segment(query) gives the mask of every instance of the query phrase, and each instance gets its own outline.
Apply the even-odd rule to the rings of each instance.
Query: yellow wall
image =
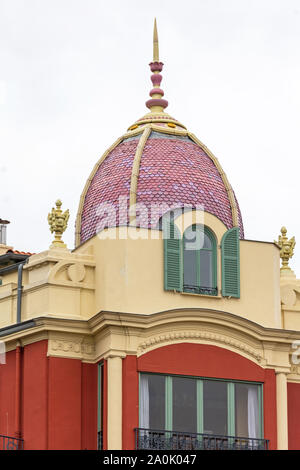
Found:
[[[50,250],[31,256],[23,269],[22,316],[22,321],[37,317],[46,316],[65,318],[87,319],[95,314],[94,257],[90,254],[80,254],[72,253],[66,249],[60,248]],[[17,289],[18,275],[16,271],[3,276],[3,283],[0,287],[0,328],[15,323],[17,316]]]
[[[200,308],[220,310],[232,313],[269,327],[280,328],[281,324],[279,278],[279,249],[272,243],[266,243],[242,240],[240,244],[241,286],[241,299],[232,299],[209,296],[168,292],[164,291],[164,261],[162,232],[156,231],[155,235],[160,238],[155,240],[147,239],[149,231],[141,228],[138,232],[143,239],[135,239],[137,232],[134,227],[130,227],[128,231],[129,237],[122,240],[109,238],[115,233],[118,237],[119,229],[108,229],[78,248],[75,252],[82,252],[92,245],[94,251],[96,267],[95,272],[96,295],[95,302],[96,311],[111,311],[147,314],[177,308]],[[221,268],[220,241],[227,228],[218,219],[210,214],[205,214],[205,223],[213,229],[218,241],[218,287],[220,292],[221,282]],[[183,232],[187,224],[182,224],[180,218],[176,221]]]

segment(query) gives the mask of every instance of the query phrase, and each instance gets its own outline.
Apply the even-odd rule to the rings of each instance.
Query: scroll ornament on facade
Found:
[[[48,215],[48,221],[51,233],[55,232],[55,237],[50,248],[55,248],[57,247],[66,248],[66,244],[62,240],[62,235],[64,232],[66,230],[69,218],[69,210],[67,209],[64,213],[61,209],[62,201],[58,199],[55,204],[56,204],[56,209],[52,207],[52,211]]]

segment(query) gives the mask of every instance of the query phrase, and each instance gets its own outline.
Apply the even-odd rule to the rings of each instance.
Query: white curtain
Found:
[[[258,416],[258,392],[257,387],[253,386],[249,386],[248,391],[248,437],[251,438],[258,438],[259,429]]]
[[[147,375],[141,374],[140,379],[140,427],[145,429],[149,429],[149,384]]]

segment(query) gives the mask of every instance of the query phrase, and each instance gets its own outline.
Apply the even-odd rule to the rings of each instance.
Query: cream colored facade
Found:
[[[163,272],[163,241],[162,232],[131,227],[119,227],[105,230],[72,252],[66,249],[56,248],[31,256],[23,269],[22,321],[42,316],[61,318],[88,320],[101,311],[107,311],[147,315],[161,311],[190,308],[210,309],[230,313],[257,323],[267,328],[281,328],[296,329],[297,323],[293,324],[291,314],[297,307],[290,304],[296,301],[291,293],[295,291],[290,280],[282,280],[283,290],[288,307],[281,310],[280,299],[280,266],[279,251],[276,244],[244,240],[240,241],[241,289],[241,298],[237,299],[215,296],[168,292],[164,291]],[[0,328],[14,323],[16,319],[15,302],[16,298],[17,272],[3,276],[3,283],[0,289]],[[217,266],[218,286],[221,286],[221,270],[220,241],[226,230],[225,225],[213,215],[205,212],[203,223],[214,231],[218,242]],[[182,234],[193,219],[183,220],[180,216],[175,222]],[[295,289],[298,284],[295,280]]]

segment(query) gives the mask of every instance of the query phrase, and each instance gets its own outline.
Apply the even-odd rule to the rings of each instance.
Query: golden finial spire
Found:
[[[293,274],[293,272],[289,266],[289,259],[293,257],[294,252],[294,248],[296,243],[295,241],[295,237],[292,237],[289,241],[287,235],[286,237],[287,230],[284,226],[281,229],[281,235],[279,235],[278,240],[273,242],[280,248],[280,257],[282,261],[282,265],[280,269],[281,273],[282,276],[289,275]]]
[[[153,43],[153,62],[159,62],[159,46],[157,29],[157,25],[156,18],[154,20]]]
[[[164,99],[164,92],[160,87],[163,78],[161,74],[164,64],[159,59],[159,44],[156,18],[154,18],[153,39],[153,61],[149,64],[151,72],[151,80],[153,87],[149,94],[151,98],[146,101],[146,106],[150,111],[146,115],[131,126],[130,126],[128,130],[135,130],[140,126],[152,122],[156,124],[159,123],[163,123],[171,128],[175,128],[178,126],[181,128],[186,129],[185,127],[169,115],[164,111],[168,105],[168,101]]]
[[[156,17],[154,21],[153,44],[153,62],[150,63],[150,69],[152,73],[151,78],[153,88],[150,92],[151,99],[146,102],[146,106],[149,108],[152,113],[163,113],[165,108],[168,106],[168,102],[162,98],[164,95],[164,93],[160,86],[162,80],[162,76],[160,73],[163,68],[163,63],[159,61],[159,49],[157,28]]]
[[[61,209],[62,204],[61,200],[58,199],[55,204],[56,204],[56,209],[52,208],[52,211],[48,215],[48,221],[50,228],[51,233],[55,232],[55,238],[50,248],[59,247],[66,248],[66,244],[61,239],[62,235],[66,229],[69,218],[69,210],[67,210],[63,213]]]

